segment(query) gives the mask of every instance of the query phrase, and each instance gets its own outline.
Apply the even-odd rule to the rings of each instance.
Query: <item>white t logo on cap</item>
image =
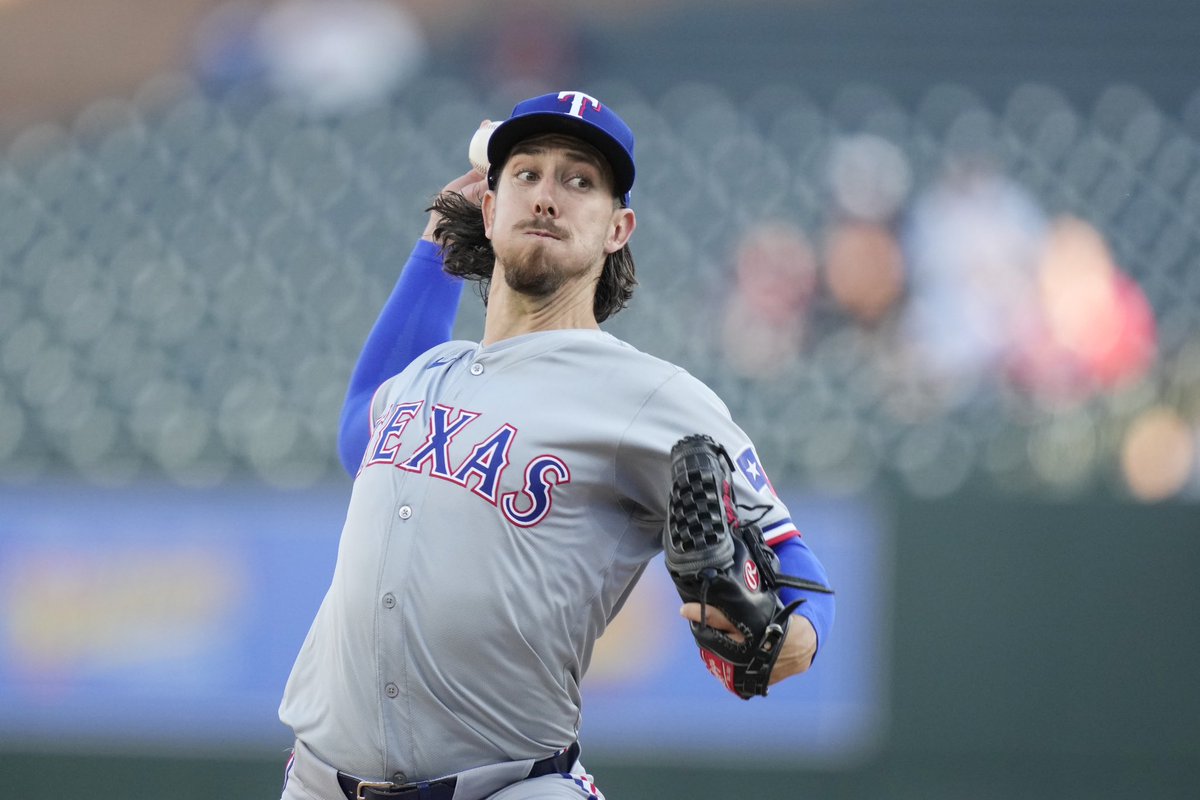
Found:
[[[595,98],[581,92],[575,91],[564,91],[559,93],[558,98],[561,101],[572,97],[572,104],[568,113],[578,117],[582,118],[584,109],[590,104],[594,110],[598,111],[602,108],[600,102]]]

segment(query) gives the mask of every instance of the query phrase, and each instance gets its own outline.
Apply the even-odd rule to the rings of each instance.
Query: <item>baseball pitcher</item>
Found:
[[[600,323],[626,305],[636,282],[629,243],[637,224],[630,196],[635,176],[633,133],[609,106],[582,92],[564,91],[524,100],[486,138],[486,175],[475,170],[450,183],[434,203],[430,220],[364,346],[348,388],[339,437],[341,459],[354,481],[331,584],[294,664],[279,713],[297,737],[282,796],[287,800],[520,800],[603,797],[580,762],[581,688],[596,640],[614,618],[650,559],[663,550],[707,670],[739,698],[766,694],[769,685],[806,670],[832,627],[834,605],[826,576],[770,485],[753,445],[716,394],[683,370],[601,331]],[[477,283],[488,308],[481,342],[450,341],[453,320],[465,281]]]

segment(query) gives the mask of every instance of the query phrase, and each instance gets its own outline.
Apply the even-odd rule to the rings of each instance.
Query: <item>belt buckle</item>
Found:
[[[367,800],[363,793],[364,789],[377,789],[385,791],[397,788],[395,784],[388,782],[359,781],[356,787],[355,794],[355,800]]]

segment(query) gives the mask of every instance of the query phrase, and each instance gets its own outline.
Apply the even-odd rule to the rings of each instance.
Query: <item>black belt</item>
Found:
[[[348,800],[452,800],[457,782],[457,775],[432,781],[401,784],[386,782],[365,781],[338,771],[338,781]],[[550,774],[569,772],[580,753],[580,745],[576,742],[564,750],[548,758],[535,762],[524,780]]]

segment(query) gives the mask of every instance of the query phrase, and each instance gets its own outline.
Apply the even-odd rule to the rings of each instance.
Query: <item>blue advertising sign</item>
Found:
[[[294,492],[256,488],[197,490],[162,487],[114,488],[40,487],[0,488],[0,744],[198,751],[285,747],[291,739],[275,715],[287,675],[331,577],[349,488],[334,487]],[[887,676],[886,615],[890,568],[885,527],[869,505],[859,500],[820,498],[782,492],[810,545],[820,556],[838,593],[838,622],[809,674],[774,686],[769,698],[740,701],[709,676],[678,612],[680,602],[659,558],[652,562],[618,618],[598,643],[586,681],[582,737],[588,753],[631,759],[669,755],[668,744],[685,757],[704,755],[711,760],[789,754],[794,762],[844,763],[870,754],[884,724]]]

